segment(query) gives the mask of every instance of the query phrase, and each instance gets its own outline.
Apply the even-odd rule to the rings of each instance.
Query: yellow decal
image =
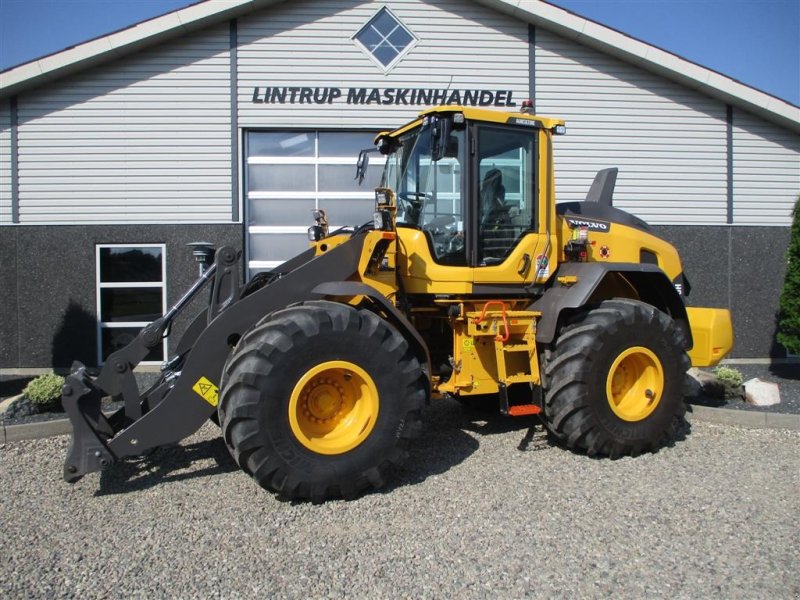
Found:
[[[192,389],[206,401],[214,407],[216,407],[218,403],[218,395],[219,391],[218,387],[205,377],[201,377],[194,385]]]
[[[471,338],[465,338],[462,343],[462,345],[463,351],[467,352],[475,350],[474,349],[474,340]]]

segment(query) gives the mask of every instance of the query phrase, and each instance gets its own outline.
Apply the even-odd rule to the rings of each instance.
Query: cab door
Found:
[[[471,230],[469,249],[469,262],[474,268],[474,284],[491,284],[522,285],[541,278],[542,268],[546,266],[546,236],[538,234],[540,194],[538,171],[538,129],[479,123],[471,128],[474,152],[472,159]]]

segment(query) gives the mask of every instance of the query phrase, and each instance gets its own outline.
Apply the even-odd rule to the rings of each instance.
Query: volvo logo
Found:
[[[590,231],[605,233],[610,231],[611,224],[606,222],[593,220],[575,218],[573,217],[565,217],[570,228],[574,229],[582,227],[586,227]]]

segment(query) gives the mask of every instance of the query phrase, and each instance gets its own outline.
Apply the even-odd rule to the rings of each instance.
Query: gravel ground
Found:
[[[147,459],[121,463],[108,473],[91,475],[71,486],[59,480],[68,437],[8,444],[0,450],[0,529],[3,533],[0,598],[361,598],[771,598],[800,597],[798,516],[800,509],[800,434],[773,430],[748,430],[695,422],[675,444],[651,455],[616,460],[594,459],[551,446],[533,420],[484,419],[444,400],[426,411],[425,430],[407,466],[397,471],[391,487],[352,502],[335,501],[319,506],[281,502],[262,490],[236,468],[211,424],[180,445],[158,450]]]

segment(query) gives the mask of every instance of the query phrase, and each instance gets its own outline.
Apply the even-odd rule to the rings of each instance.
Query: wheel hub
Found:
[[[314,378],[304,390],[301,395],[300,402],[304,416],[314,422],[319,423],[328,422],[335,418],[341,412],[345,399],[345,390],[331,378]]]
[[[292,431],[298,441],[308,449],[320,454],[340,454],[351,450],[366,440],[375,424],[379,410],[379,399],[377,389],[370,375],[355,364],[345,361],[329,361],[315,366],[308,370],[295,386],[289,401],[289,420]]]
[[[643,420],[655,411],[663,393],[665,383],[662,365],[655,353],[644,347],[638,346],[629,348],[620,353],[612,364],[608,374],[606,389],[609,406],[619,418],[631,422]]]

